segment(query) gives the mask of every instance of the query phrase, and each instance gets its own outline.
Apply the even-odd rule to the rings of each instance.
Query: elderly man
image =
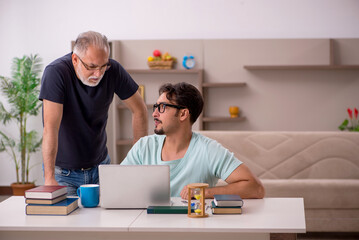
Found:
[[[203,107],[203,99],[199,91],[193,86],[187,83],[179,83],[174,85],[170,84],[166,84],[161,87],[159,91],[160,95],[156,103],[153,107],[153,114],[155,126],[154,132],[157,134],[141,138],[132,148],[122,163],[124,165],[170,165],[170,176],[171,196],[178,197],[187,198],[188,190],[186,186],[191,183],[208,183],[211,187],[205,189],[205,194],[207,198],[212,198],[216,194],[235,194],[239,195],[243,198],[264,198],[264,189],[259,179],[253,175],[247,166],[239,160],[230,152],[217,142],[202,135],[192,131],[192,126],[202,111]],[[215,186],[219,178],[226,181],[229,184],[225,186]]]
[[[110,48],[106,37],[100,33],[89,31],[79,35],[75,43],[73,52],[62,57],[49,64],[44,71],[39,99],[43,101],[43,122],[44,126],[42,142],[45,185],[67,185],[69,195],[76,195],[77,188],[83,184],[98,183],[98,165],[111,163],[106,145],[107,139],[105,128],[106,128],[109,107],[115,94],[128,106],[132,113],[132,117],[134,141],[147,134],[147,108],[138,91],[138,86],[135,82],[119,63],[109,58]]]

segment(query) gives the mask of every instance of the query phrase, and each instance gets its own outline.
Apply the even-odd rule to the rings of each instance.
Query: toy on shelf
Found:
[[[187,69],[191,69],[194,68],[195,64],[195,61],[193,56],[192,55],[190,56],[185,56],[183,57],[183,61],[182,63],[183,67]]]
[[[205,213],[205,193],[204,189],[208,187],[209,185],[205,183],[192,183],[194,184],[189,184],[187,185],[188,189],[188,217],[195,218],[201,218],[208,217],[208,214]],[[194,211],[194,214],[191,210],[192,202],[192,190],[193,192],[194,197],[196,200]]]
[[[154,50],[153,52],[153,56],[149,56],[147,59],[147,62],[150,69],[172,69],[175,61],[176,59],[167,52],[166,51],[163,55],[159,50]]]

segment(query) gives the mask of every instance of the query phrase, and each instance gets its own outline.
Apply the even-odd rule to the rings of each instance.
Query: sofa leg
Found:
[[[297,238],[297,234],[295,233],[270,233],[270,240],[296,240]]]

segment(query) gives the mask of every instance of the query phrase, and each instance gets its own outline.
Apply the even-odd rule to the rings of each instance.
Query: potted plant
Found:
[[[14,195],[23,195],[24,191],[35,186],[34,183],[29,181],[30,159],[30,155],[38,151],[41,145],[41,140],[35,130],[28,131],[27,121],[29,117],[37,115],[42,104],[38,99],[40,81],[40,77],[41,59],[36,55],[25,56],[21,58],[14,58],[12,68],[12,78],[0,76],[0,91],[7,100],[10,107],[8,111],[2,102],[0,102],[0,120],[2,124],[6,125],[11,122],[15,122],[19,130],[19,138],[14,138],[0,130],[0,151],[6,151],[10,156],[15,164],[16,178],[16,182],[11,185]]]
[[[341,125],[338,128],[342,131],[346,130],[351,131],[355,131],[359,132],[359,126],[358,113],[358,109],[356,108],[354,108],[354,116],[353,118],[353,113],[352,109],[348,108],[347,111],[349,116],[349,120],[347,119],[345,119]],[[350,123],[351,126],[349,126],[349,121]]]

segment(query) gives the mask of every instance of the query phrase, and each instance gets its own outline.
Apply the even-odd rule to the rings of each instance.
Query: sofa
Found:
[[[235,156],[246,164],[256,176],[260,178],[266,190],[266,197],[302,197],[304,201],[307,232],[359,232],[359,133],[347,132],[296,132],[228,131],[198,131],[202,134],[216,140],[231,151]],[[222,180],[217,184],[223,184]]]

